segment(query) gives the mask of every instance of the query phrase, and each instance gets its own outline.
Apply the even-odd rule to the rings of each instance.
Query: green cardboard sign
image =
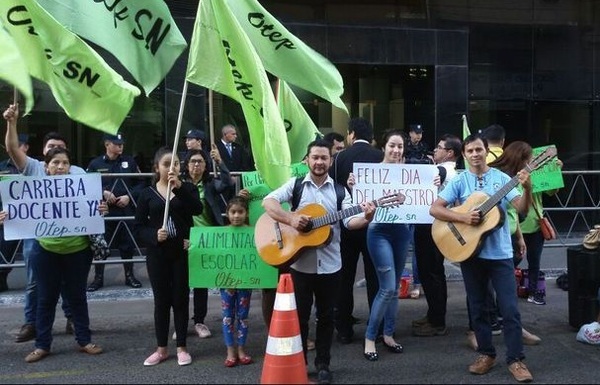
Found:
[[[557,157],[555,157],[542,166],[531,173],[531,179],[533,188],[532,192],[534,193],[557,189],[564,187],[564,182],[561,169],[557,163]],[[533,156],[534,158],[548,148],[553,147],[556,149],[556,145],[550,145],[534,148],[533,149]]]
[[[213,227],[192,227],[190,231],[190,246],[188,251],[189,269],[189,286],[193,288],[235,288],[244,289],[267,288],[276,288],[278,281],[278,269],[265,263],[257,253],[254,240],[254,227],[215,226]]]
[[[264,212],[262,205],[262,199],[272,191],[266,184],[257,171],[245,172],[241,174],[242,178],[242,187],[250,192],[249,209],[249,222],[251,226],[255,226],[256,222]],[[291,173],[292,177],[305,176],[309,170],[307,165],[303,163],[298,163],[291,165]],[[290,205],[284,204],[284,208],[288,209]]]

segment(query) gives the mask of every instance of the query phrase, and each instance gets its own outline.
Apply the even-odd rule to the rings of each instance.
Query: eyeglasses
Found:
[[[191,164],[200,164],[205,163],[205,161],[201,159],[192,159],[188,162]]]

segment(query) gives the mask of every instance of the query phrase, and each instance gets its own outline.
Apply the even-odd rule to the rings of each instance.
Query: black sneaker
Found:
[[[134,276],[132,275],[128,275],[125,280],[125,284],[133,288],[138,288],[142,287],[142,285],[140,281]]]
[[[545,296],[542,292],[538,291],[533,294],[529,296],[527,301],[530,303],[532,303],[538,305],[546,305]]]
[[[496,336],[502,334],[502,324],[498,323],[494,323],[493,325],[492,323],[492,335]]]
[[[318,370],[317,381],[318,384],[330,384],[332,379],[332,376],[328,366],[320,366]]]

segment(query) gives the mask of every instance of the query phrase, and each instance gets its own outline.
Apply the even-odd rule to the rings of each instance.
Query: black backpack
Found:
[[[292,194],[292,198],[291,211],[295,211],[299,204],[302,194],[304,186],[302,182],[304,179],[303,175],[296,178]],[[337,209],[338,211],[342,209],[342,203],[345,196],[345,187],[339,184],[334,182],[335,192],[336,190],[337,204]]]

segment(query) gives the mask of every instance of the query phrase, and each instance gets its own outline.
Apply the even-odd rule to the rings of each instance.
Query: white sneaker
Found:
[[[195,325],[195,329],[199,337],[200,338],[205,339],[203,338],[208,338],[212,335],[208,327],[204,324],[200,323],[196,323]]]

